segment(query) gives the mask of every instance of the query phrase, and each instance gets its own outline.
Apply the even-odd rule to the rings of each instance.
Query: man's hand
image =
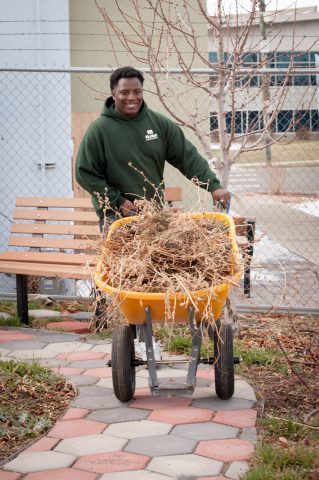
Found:
[[[123,217],[127,217],[132,215],[132,212],[136,212],[137,211],[137,207],[130,201],[129,200],[125,200],[123,204],[120,207],[120,212],[122,216]]]
[[[227,208],[227,204],[230,200],[231,195],[229,194],[231,193],[224,189],[217,189],[212,192],[212,196],[214,205],[218,202],[220,201],[225,209]]]

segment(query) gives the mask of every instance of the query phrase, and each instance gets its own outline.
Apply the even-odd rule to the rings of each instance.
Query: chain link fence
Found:
[[[229,188],[232,194],[231,213],[256,219],[256,231],[251,276],[251,294],[249,298],[237,291],[237,302],[254,308],[269,307],[283,307],[301,309],[318,309],[319,263],[318,242],[319,230],[319,111],[317,84],[294,86],[293,101],[288,99],[276,117],[273,135],[285,135],[271,147],[271,166],[266,167],[263,150],[259,149],[241,154],[231,169]],[[0,157],[1,169],[0,192],[0,252],[6,249],[16,196],[80,196],[84,194],[74,181],[73,168],[79,143],[89,124],[99,116],[103,102],[109,94],[109,74],[104,72],[64,71],[6,69],[0,72],[0,119]],[[203,91],[188,85],[187,78],[179,78],[167,87],[162,102],[146,74],[145,97],[149,107],[167,114],[163,106],[163,100],[171,111],[171,116],[183,117],[190,127],[197,111],[204,110],[200,123],[203,135],[210,145],[214,154],[219,157],[219,141],[216,135],[217,122],[214,109],[203,96]],[[168,166],[165,173],[166,186],[182,186],[183,206],[186,210],[202,207],[211,210],[213,206],[209,196],[199,195],[198,190],[176,170]],[[237,133],[245,133],[249,125],[261,126],[261,111],[255,108],[243,110],[237,108],[234,119]],[[15,293],[15,279],[3,273],[0,277],[0,295]],[[186,135],[203,150],[191,129],[185,128]],[[307,106],[304,101],[306,88],[312,88],[311,101]],[[232,152],[241,147],[235,140],[230,148]],[[231,125],[232,115],[227,113],[226,121]]]

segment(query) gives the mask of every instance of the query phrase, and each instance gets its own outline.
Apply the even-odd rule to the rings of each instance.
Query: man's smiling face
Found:
[[[131,78],[121,78],[117,84],[112,91],[112,95],[115,103],[115,110],[124,116],[129,118],[133,118],[137,116],[142,105],[143,99],[143,87],[139,79],[135,77]]]

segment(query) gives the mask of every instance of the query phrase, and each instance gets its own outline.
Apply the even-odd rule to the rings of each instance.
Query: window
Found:
[[[293,132],[299,132],[305,130],[312,132],[319,132],[319,110],[284,110],[279,112],[274,122],[272,130],[276,133]],[[262,111],[245,111],[239,110],[235,112],[235,134],[247,133],[257,131],[263,129],[263,115]],[[212,112],[210,118],[210,129],[213,134],[218,128],[218,120],[216,112]],[[231,133],[232,112],[226,112],[226,123],[227,133]]]
[[[283,110],[279,112],[278,111],[277,120],[277,132],[282,133],[290,130],[292,125],[293,114],[292,110]]]
[[[311,130],[312,132],[319,131],[319,111],[317,110],[311,110],[310,112],[311,126]]]
[[[218,120],[216,112],[212,112],[210,118],[210,131],[213,132],[215,131],[213,130],[218,130]]]

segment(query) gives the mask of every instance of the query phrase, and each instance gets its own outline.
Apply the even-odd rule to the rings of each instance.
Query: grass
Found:
[[[73,388],[63,377],[42,366],[36,361],[32,362],[0,361],[0,431],[1,443],[0,460],[5,459],[14,452],[24,447],[32,440],[40,436],[57,421],[64,412],[75,395]]]
[[[291,143],[285,144],[282,140],[280,144],[276,144],[271,147],[272,157],[272,164],[280,164],[284,165],[289,162],[296,162],[302,166],[308,161],[311,162],[316,162],[317,166],[319,163],[318,150],[319,152],[319,141],[314,140],[304,141],[297,140]],[[256,163],[261,165],[265,163],[263,150],[242,153],[237,163]],[[213,151],[218,157],[218,149],[213,149]]]
[[[302,445],[288,445],[284,447],[281,445],[273,445],[265,443],[259,446],[256,453],[254,465],[247,474],[242,477],[242,480],[309,480],[316,477],[311,477],[313,470],[319,466],[318,452],[315,448]]]
[[[264,366],[269,365],[273,365],[276,359],[283,356],[282,352],[278,350],[270,348],[252,347],[248,349],[243,344],[240,340],[235,341],[235,355],[239,356],[246,365],[250,366],[254,364]]]

